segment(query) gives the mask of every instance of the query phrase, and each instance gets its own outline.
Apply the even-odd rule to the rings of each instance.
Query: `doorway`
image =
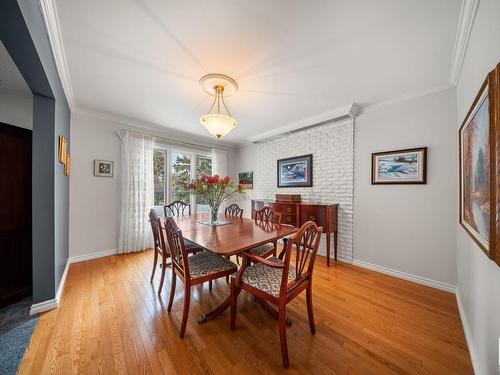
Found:
[[[8,305],[32,294],[32,131],[0,122],[0,308]]]

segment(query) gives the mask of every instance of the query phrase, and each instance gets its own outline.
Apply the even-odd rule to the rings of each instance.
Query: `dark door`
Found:
[[[0,308],[32,294],[32,283],[32,195],[31,191],[32,181],[32,131],[21,128],[0,123]]]

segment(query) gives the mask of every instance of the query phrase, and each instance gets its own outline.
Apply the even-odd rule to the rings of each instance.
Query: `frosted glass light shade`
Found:
[[[226,135],[237,126],[237,121],[233,118],[229,116],[221,114],[206,114],[200,118],[200,123],[205,126],[209,133],[219,138],[223,137]]]

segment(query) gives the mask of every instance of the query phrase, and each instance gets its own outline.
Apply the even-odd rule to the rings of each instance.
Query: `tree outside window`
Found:
[[[198,155],[196,159],[196,176],[197,178],[203,176],[211,176],[212,174],[212,160],[211,158]],[[201,197],[197,197],[197,204],[204,205],[208,204]]]
[[[163,150],[159,150],[157,149],[153,151],[153,159],[154,181],[154,205],[159,206],[165,205],[165,192],[166,170],[166,152]]]
[[[172,158],[173,162],[172,164],[171,187],[171,192],[172,200],[180,200],[186,203],[190,203],[190,191],[186,188],[191,179],[191,155],[178,152],[172,152]]]

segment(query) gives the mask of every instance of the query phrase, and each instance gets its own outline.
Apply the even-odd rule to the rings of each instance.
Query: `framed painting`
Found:
[[[114,169],[114,163],[113,161],[101,160],[95,160],[94,163],[94,175],[98,177],[113,177]]]
[[[249,172],[240,172],[239,175],[239,184],[245,189],[253,189],[253,171]]]
[[[313,184],[313,158],[312,154],[277,160],[277,187],[311,187]]]
[[[66,163],[67,155],[67,142],[64,136],[63,135],[59,135],[58,140],[58,161],[64,164]]]
[[[407,149],[374,153],[372,155],[372,161],[371,184],[427,184],[427,147],[421,147],[419,148]]]
[[[500,179],[500,89],[500,63],[497,68],[488,74],[473,102],[459,130],[459,150],[460,190],[459,220],[461,225],[484,252],[500,266],[500,252],[498,248],[500,209],[499,189]]]

